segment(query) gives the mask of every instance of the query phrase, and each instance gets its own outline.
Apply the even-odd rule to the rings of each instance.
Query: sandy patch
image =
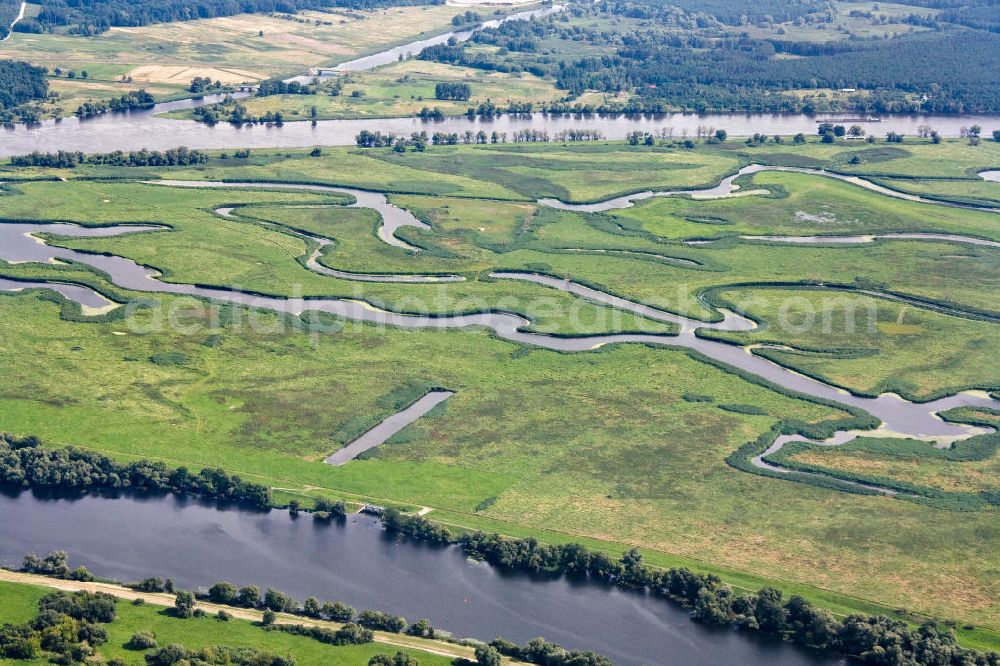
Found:
[[[252,71],[232,68],[223,68],[199,66],[165,65],[141,65],[128,72],[134,82],[165,83],[188,83],[196,77],[207,77],[214,81],[218,80],[225,84],[234,84],[265,79],[267,75]]]

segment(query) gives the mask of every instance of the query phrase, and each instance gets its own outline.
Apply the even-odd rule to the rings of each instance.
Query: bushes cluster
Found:
[[[149,666],[172,666],[176,664],[195,666],[295,666],[296,661],[292,655],[276,655],[250,647],[235,648],[223,646],[213,646],[195,650],[190,650],[178,644],[170,644],[146,655],[145,660]]]
[[[218,91],[222,89],[222,85],[221,81],[217,80],[213,83],[212,78],[206,77],[195,76],[192,80],[189,86],[188,90],[193,93],[198,94],[213,90]]]
[[[372,657],[368,662],[368,666],[419,666],[419,661],[402,651],[397,651],[395,655],[378,654]]]
[[[68,554],[64,551],[56,550],[42,559],[33,553],[26,555],[22,564],[22,571],[65,579],[81,581],[90,581],[95,580],[93,576],[83,565],[71,571],[68,560]]]
[[[443,82],[438,82],[435,86],[435,98],[439,100],[451,100],[464,101],[469,99],[471,95],[471,86],[467,83]]]
[[[272,504],[270,487],[245,481],[220,469],[204,469],[196,474],[189,471],[186,467],[170,468],[160,461],[141,460],[127,463],[119,462],[101,454],[73,447],[58,449],[45,448],[36,437],[17,439],[0,434],[0,483],[24,487],[70,490],[99,489],[134,489],[176,492],[217,499],[236,501],[259,508],[268,508]]]
[[[82,663],[94,654],[94,648],[107,641],[107,632],[101,625],[113,621],[116,615],[115,598],[99,593],[77,592],[72,593],[60,591],[42,597],[38,603],[38,616],[22,624],[6,624],[0,627],[0,658],[16,660],[35,660],[48,653],[51,663],[64,664]]]
[[[236,101],[231,97],[227,97],[225,101],[214,104],[198,107],[193,110],[193,119],[211,126],[223,121],[237,126],[259,124],[272,124],[280,126],[284,124],[284,115],[279,111],[268,111],[259,117],[251,114],[245,105]]]
[[[288,624],[275,625],[270,629],[308,637],[323,643],[338,646],[363,644],[373,642],[374,638],[373,632],[357,624],[349,623],[336,630],[324,627],[309,627],[299,624],[294,625]]]
[[[133,634],[125,644],[126,649],[140,651],[154,648],[158,646],[155,634],[149,631],[141,631]]]
[[[82,118],[93,117],[111,111],[117,112],[152,108],[155,104],[155,98],[144,90],[131,91],[124,95],[104,101],[86,102],[77,108],[75,115]]]
[[[376,630],[394,633],[401,633],[408,627],[405,618],[374,610],[365,610],[359,614],[357,623],[361,626],[371,630]]]
[[[118,151],[86,155],[79,151],[35,152],[25,155],[10,157],[10,165],[20,167],[37,167],[70,168],[86,164],[129,167],[166,166],[183,166],[206,163],[209,158],[207,153],[199,150],[191,150],[183,146],[162,151],[150,151],[145,149],[130,152]]]
[[[611,666],[611,661],[605,657],[590,651],[570,651],[557,644],[546,641],[540,637],[530,641],[522,647],[510,641],[499,639],[492,641],[489,646],[497,653],[497,658],[493,658],[492,654],[484,651],[485,663],[489,664],[491,659],[494,664],[500,665],[499,655],[505,655],[529,663],[544,666]],[[481,652],[477,651],[477,658]]]

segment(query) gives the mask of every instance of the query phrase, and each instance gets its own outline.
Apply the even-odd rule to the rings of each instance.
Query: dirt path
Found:
[[[173,594],[143,592],[114,584],[95,582],[84,582],[56,579],[43,576],[0,569],[0,581],[33,585],[68,591],[102,592],[120,599],[129,600],[142,599],[145,603],[172,608],[175,598]],[[445,642],[417,638],[384,632],[375,632],[375,642],[401,648],[406,648],[452,658],[464,658],[475,662],[474,649]],[[237,618],[254,622],[261,622],[262,611],[233,607],[199,600],[195,606],[211,615],[223,610]],[[287,614],[278,613],[277,624],[298,624],[310,627],[322,627],[337,630],[342,624]]]

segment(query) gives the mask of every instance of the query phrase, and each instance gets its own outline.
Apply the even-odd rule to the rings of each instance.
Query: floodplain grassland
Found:
[[[982,171],[1000,168],[1000,142],[984,140],[974,147],[963,140],[946,140],[939,144],[923,139],[904,137],[904,143],[894,145],[858,143],[852,144],[825,144],[815,141],[791,147],[786,143],[739,147],[739,153],[746,159],[760,163],[823,168],[873,179],[880,185],[918,195],[966,204],[994,207],[1000,206],[1000,183],[984,181],[978,174]]]
[[[516,529],[549,529],[569,535],[645,546],[651,549],[923,611],[990,625],[989,555],[970,563],[963,554],[980,549],[976,530],[992,521],[991,513],[970,514],[959,521],[934,520],[938,510],[905,502],[851,495],[743,474],[723,463],[728,453],[785,417],[817,422],[839,417],[837,411],[787,398],[678,353],[632,346],[576,355],[522,349],[472,332],[408,332],[349,325],[338,335],[236,333],[230,325],[207,329],[195,336],[172,332],[133,334],[127,321],[87,324],[63,321],[53,304],[28,295],[3,299],[4,365],[11,369],[2,398],[5,431],[37,434],[53,444],[74,443],[125,458],[150,457],[196,466],[219,466],[278,487],[314,487],[347,499],[411,503],[500,520]],[[317,460],[434,384],[458,391],[446,404],[392,440],[374,458],[333,469]],[[767,412],[762,416],[736,414],[717,407],[728,403],[752,404]],[[209,320],[203,306],[190,302],[180,320],[187,323]],[[179,365],[152,362],[166,352],[180,353]],[[684,394],[708,395],[713,402],[689,402]],[[857,577],[863,569],[879,579],[872,584]],[[140,331],[147,315],[138,313],[134,322]],[[921,547],[903,546],[917,533]],[[875,552],[869,547],[875,537],[885,550]],[[961,596],[949,583],[963,579]],[[61,380],[68,372],[80,380],[69,384]]]
[[[308,194],[215,189],[175,189],[147,184],[92,181],[78,181],[70,183],[37,182],[17,184],[15,194],[0,198],[0,209],[6,218],[43,221],[59,220],[92,225],[97,224],[154,222],[172,227],[170,231],[117,237],[121,243],[103,244],[100,239],[75,238],[58,241],[61,245],[91,252],[113,252],[160,270],[166,281],[215,285],[269,295],[324,296],[362,299],[382,309],[417,314],[452,314],[498,310],[519,312],[532,321],[532,331],[579,334],[623,331],[670,331],[668,326],[628,313],[623,313],[542,287],[519,285],[475,275],[460,283],[407,285],[358,282],[315,274],[300,263],[310,252],[311,245],[298,235],[260,225],[245,218],[226,219],[212,213],[215,208],[242,202],[293,201],[303,204],[339,201]],[[375,244],[374,229],[368,226],[357,230]],[[61,200],[45,210],[38,204],[54,196]],[[385,252],[405,256],[406,252],[393,247]],[[67,187],[74,189],[74,196],[64,197]],[[370,272],[381,270],[376,264]]]
[[[743,345],[764,344],[785,345],[793,349],[755,349],[757,353],[811,376],[860,394],[873,395],[891,391],[911,400],[923,400],[972,388],[1000,385],[1000,365],[994,362],[994,350],[1000,342],[1000,327],[994,322],[957,317],[867,295],[844,293],[832,295],[829,291],[805,288],[791,289],[721,289],[713,294],[713,300],[736,306],[743,313],[762,323],[757,330],[742,333],[704,332],[705,336],[736,342]]]
[[[796,463],[823,470],[831,470],[858,477],[888,479],[911,485],[926,487],[953,493],[1000,492],[1000,459],[994,446],[992,455],[981,460],[959,461],[939,455],[942,449],[934,449],[930,443],[916,441],[866,438],[856,440],[842,447],[796,447],[780,457],[783,464]],[[960,443],[956,448],[965,446]]]
[[[552,83],[529,73],[511,75],[412,59],[408,59],[367,72],[356,72],[339,77],[340,91],[337,95],[329,94],[325,86],[315,95],[277,95],[244,98],[241,102],[252,116],[262,116],[267,113],[282,112],[285,121],[363,118],[386,118],[416,115],[424,109],[438,108],[446,115],[462,115],[471,106],[489,101],[506,108],[510,103],[547,102],[564,97],[565,93],[556,89]],[[471,96],[466,102],[435,99],[435,86],[437,82],[468,83],[471,89]],[[183,119],[195,117],[189,109],[166,113],[165,117]]]
[[[170,296],[161,300],[188,327],[156,327],[157,309],[84,323],[72,307],[28,293],[0,297],[0,363],[11,370],[0,393],[0,429],[58,444],[78,444],[126,459],[148,457],[191,466],[217,466],[292,493],[427,507],[448,524],[577,541],[614,551],[641,545],[652,563],[689,564],[751,587],[767,581],[843,609],[903,607],[978,627],[960,632],[970,645],[998,646],[996,508],[957,512],[906,500],[858,495],[739,472],[724,461],[735,450],[781,423],[831,424],[846,413],[773,391],[677,350],[627,345],[568,355],[504,342],[483,331],[404,331],[322,318],[332,332],[320,335],[295,327],[247,327],[248,313]],[[746,306],[766,326],[732,338],[742,344],[770,340],[810,350],[778,360],[861,392],[891,386],[918,399],[967,385],[996,390],[995,335],[988,311],[978,321],[838,290],[814,291],[820,282],[950,301],[954,309],[996,310],[997,251],[953,243],[890,240],[857,247],[808,247],[754,243],[734,238],[692,248],[681,241],[724,234],[940,230],[991,237],[988,213],[903,202],[814,175],[761,173],[746,188],[765,184],[772,193],[719,201],[658,199],[604,215],[554,211],[532,201],[539,196],[595,199],[638,190],[710,185],[755,158],[754,148],[640,149],[610,144],[431,148],[424,154],[325,148],[320,158],[303,151],[258,151],[249,160],[212,159],[205,166],[167,169],[6,169],[3,178],[64,176],[69,182],[11,182],[0,199],[0,219],[167,223],[171,231],[104,239],[56,239],[58,244],[127,256],[162,269],[170,280],[240,286],[285,295],[295,283],[310,293],[403,303],[442,292],[441,311],[461,302],[500,303],[534,318],[542,330],[594,332],[536,305],[539,298],[565,295],[518,282],[476,279],[444,285],[392,285],[349,282],[310,273],[298,262],[312,249],[294,229],[333,238],[320,261],[333,268],[362,272],[457,272],[474,277],[494,268],[521,268],[565,276],[706,320],[719,314],[696,298],[776,297],[784,283],[815,288],[791,292],[805,310],[824,294],[880,309],[874,332],[789,331],[777,326],[772,305]],[[87,181],[102,177],[322,182],[390,191],[392,200],[432,225],[431,230],[403,229],[399,235],[424,249],[411,254],[375,240],[376,215],[342,206],[343,198],[310,193],[171,189],[130,182]],[[434,386],[456,390],[456,395],[361,460],[333,469],[318,460]],[[133,297],[79,266],[0,265],[3,276],[87,283],[118,299]],[[922,482],[947,488],[952,461],[933,460]],[[812,159],[813,143],[782,146],[774,160]],[[221,205],[238,205],[234,221],[210,213]],[[965,147],[953,141],[942,152],[957,164]],[[617,163],[626,164],[611,183],[597,177]],[[929,144],[918,159],[930,169],[936,147]],[[261,323],[279,323],[274,315],[258,314]]]
[[[118,600],[116,620],[102,625],[108,632],[108,641],[96,650],[106,660],[120,658],[130,666],[142,666],[147,663],[144,656],[152,650],[131,650],[124,647],[133,634],[146,631],[154,633],[159,647],[176,643],[192,650],[213,646],[254,647],[262,651],[280,655],[292,654],[297,663],[306,666],[355,666],[366,663],[375,654],[394,654],[400,648],[378,643],[343,646],[333,646],[320,643],[310,638],[277,631],[265,631],[250,621],[236,618],[223,622],[214,617],[180,619],[171,615],[161,606],[150,604],[136,606],[125,600]],[[37,601],[54,590],[40,586],[0,581],[0,624],[25,622],[38,614]],[[443,666],[453,663],[451,658],[419,650],[403,650],[424,664]],[[14,664],[28,666],[47,664],[48,660],[0,660],[0,664]]]

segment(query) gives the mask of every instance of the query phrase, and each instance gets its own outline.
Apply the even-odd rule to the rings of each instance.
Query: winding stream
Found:
[[[643,344],[688,349],[757,376],[786,389],[866,411],[881,420],[883,430],[907,437],[951,442],[983,432],[980,428],[945,422],[935,414],[957,406],[1000,407],[1000,402],[983,393],[967,392],[926,403],[912,403],[892,393],[873,398],[859,397],[785,368],[742,347],[699,337],[696,330],[740,331],[753,329],[756,323],[740,315],[723,311],[722,322],[708,323],[686,318],[568,281],[549,276],[517,271],[497,271],[491,274],[496,279],[519,280],[559,290],[595,302],[680,326],[678,336],[651,334],[620,334],[562,337],[524,331],[531,321],[508,313],[484,313],[449,316],[429,316],[401,314],[379,309],[361,301],[330,298],[287,298],[255,295],[222,288],[162,282],[157,271],[120,256],[92,254],[43,244],[33,234],[56,231],[77,237],[114,235],[134,231],[148,232],[156,227],[108,227],[92,229],[62,225],[16,223],[0,225],[0,258],[9,261],[76,261],[106,273],[114,285],[132,291],[189,295],[295,315],[308,311],[320,311],[355,320],[408,328],[443,329],[475,327],[487,327],[504,340],[565,352],[590,351],[609,344]],[[104,300],[100,295],[77,285],[53,285],[61,294],[90,307]],[[49,286],[41,282],[18,282],[6,279],[0,285],[5,290]]]
[[[723,321],[711,323],[690,319],[555,277],[520,271],[495,271],[490,275],[496,279],[519,280],[565,292],[594,302],[679,326],[679,335],[623,334],[560,337],[525,331],[531,321],[508,313],[483,313],[452,316],[423,316],[388,312],[361,301],[332,298],[288,298],[256,295],[222,288],[163,282],[158,271],[119,256],[92,254],[48,245],[33,234],[46,233],[77,237],[104,237],[127,233],[160,231],[164,228],[150,225],[87,228],[66,224],[16,223],[0,225],[0,258],[9,261],[75,261],[105,272],[115,286],[141,292],[183,294],[295,315],[308,311],[320,311],[355,320],[408,328],[449,328],[486,327],[504,340],[566,352],[588,351],[610,344],[647,344],[689,349],[793,391],[864,410],[881,420],[880,433],[948,443],[984,432],[981,428],[945,422],[936,413],[959,406],[1000,407],[1000,402],[983,393],[967,392],[926,403],[911,403],[892,393],[872,398],[860,397],[803,375],[753,353],[746,348],[696,336],[696,330],[745,331],[757,327],[754,321],[732,312],[721,311]],[[378,235],[384,242],[402,249],[418,250],[394,236],[397,229],[406,226],[430,229],[410,213],[389,203],[385,194],[332,186],[276,183],[173,181],[151,181],[154,185],[178,187],[214,187],[295,189],[346,194],[355,198],[353,207],[371,208],[383,216]],[[706,196],[725,196],[736,191],[736,177],[767,170],[792,171],[836,178],[877,191],[885,189],[861,179],[809,169],[751,165],[724,179],[719,185],[705,190],[644,193],[613,199],[601,204],[572,205],[547,199],[539,202],[572,210],[608,210],[627,207],[644,198],[697,193]],[[323,246],[332,243],[329,239],[303,234],[320,246],[309,256],[306,268],[328,276],[369,281],[429,282],[461,278],[457,276],[387,276],[347,273],[321,266],[317,260]],[[112,305],[102,296],[83,286],[59,284],[49,286],[93,311],[105,311]],[[883,237],[944,240],[996,247],[999,243],[949,234],[887,234]],[[0,289],[7,290],[48,286],[44,283],[3,280]],[[904,198],[942,206],[946,204],[899,193],[892,193]],[[758,458],[753,463],[761,467],[778,471],[787,471]],[[776,452],[789,438],[779,438],[765,455]],[[842,443],[854,438],[838,433],[828,443]],[[232,216],[231,207],[215,211],[222,216]]]
[[[798,173],[826,177],[846,182],[886,196],[913,202],[999,213],[998,209],[930,199],[888,188],[858,176],[842,174],[819,169],[799,167],[771,166],[752,164],[742,168],[737,172],[723,179],[716,186],[699,190],[686,190],[646,191],[622,196],[595,203],[577,204],[567,203],[557,199],[548,198],[538,199],[539,204],[562,210],[581,212],[600,212],[623,209],[634,206],[636,202],[656,197],[688,196],[701,199],[726,198],[750,193],[741,191],[734,181],[741,177],[767,171]],[[753,190],[754,194],[766,190]]]

